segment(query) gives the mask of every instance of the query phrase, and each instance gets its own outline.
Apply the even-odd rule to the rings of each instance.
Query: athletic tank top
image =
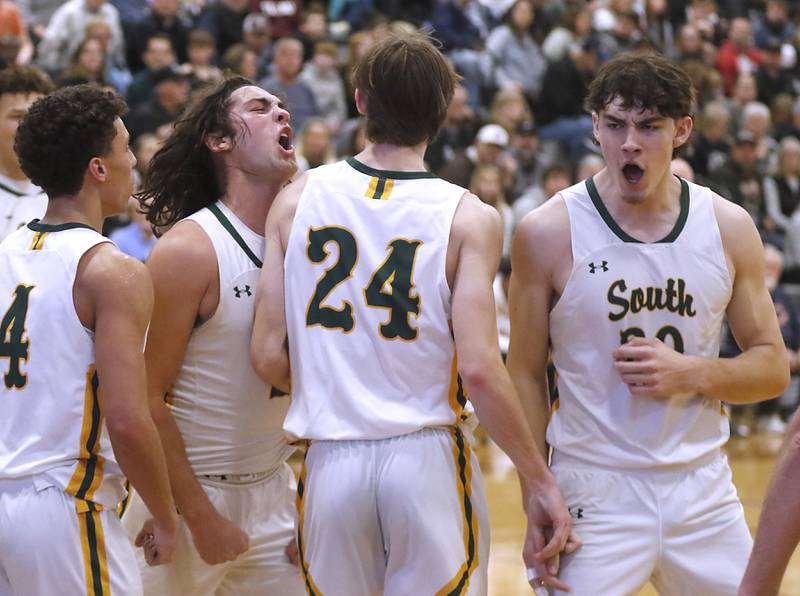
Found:
[[[241,222],[226,205],[220,201],[185,218],[198,224],[211,240],[216,255],[219,274],[219,303],[213,315],[192,331],[180,370],[168,397],[185,445],[189,461],[195,474],[242,474],[273,470],[285,461],[293,450],[285,441],[282,425],[288,406],[288,397],[270,397],[271,387],[260,379],[250,364],[250,343],[254,314],[255,295],[264,247],[264,239]]]
[[[115,458],[98,401],[99,387],[95,363],[94,334],[82,326],[74,306],[73,289],[79,260],[91,247],[109,240],[88,226],[74,223],[47,225],[34,221],[8,236],[0,249],[0,397],[3,413],[0,417],[0,478],[34,477],[61,488],[78,499],[78,510],[115,508],[124,496],[124,478]]]
[[[573,267],[565,289],[550,315],[550,330],[559,397],[547,431],[548,442],[559,452],[584,461],[626,468],[649,468],[690,463],[715,451],[728,440],[728,422],[719,401],[698,396],[674,396],[664,399],[633,397],[613,365],[613,351],[634,336],[656,337],[682,353],[708,357],[718,357],[722,320],[733,290],[709,189],[681,180],[680,213],[673,230],[659,242],[642,243],[630,237],[615,223],[603,203],[591,178],[561,192],[569,214]]]
[[[453,216],[465,190],[425,172],[398,172],[372,169],[353,159],[311,169],[296,211],[285,255],[285,294],[292,381],[292,401],[284,428],[291,437],[309,439],[380,439],[410,433],[430,426],[454,426],[471,412],[456,371],[455,349],[450,324],[451,295],[446,279],[446,255]]]
[[[15,180],[0,174],[0,242],[14,231],[22,227],[34,219],[43,217],[47,207],[47,197],[40,188],[28,180]]]

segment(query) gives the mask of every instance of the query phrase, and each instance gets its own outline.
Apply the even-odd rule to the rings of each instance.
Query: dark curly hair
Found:
[[[14,65],[0,70],[0,95],[17,93],[26,94],[35,93],[45,95],[53,91],[55,87],[49,76],[40,70],[30,66],[18,65]]]
[[[391,33],[372,47],[357,65],[353,73],[353,84],[358,90],[366,106],[366,133],[368,138],[374,142],[406,146],[411,146],[432,140],[438,132],[443,122],[456,85],[460,78],[429,36],[420,32],[399,34]]]
[[[127,113],[127,107],[123,99],[113,92],[103,89],[96,85],[84,84],[60,89],[35,101],[19,125],[14,147],[24,173],[50,197],[75,194],[81,189],[86,170],[91,159],[109,153],[116,133],[115,120]]]
[[[152,158],[141,191],[135,194],[149,222],[156,228],[165,227],[217,201],[224,194],[211,153],[205,144],[206,136],[213,134],[235,137],[236,131],[228,110],[230,97],[236,89],[255,84],[248,79],[238,76],[232,76],[208,87],[195,98],[175,123],[171,135]]]
[[[622,106],[627,109],[634,107],[656,111],[662,116],[675,119],[692,115],[695,104],[695,91],[689,77],[679,66],[657,53],[645,53],[637,52],[620,54],[602,66],[590,86],[585,104],[587,109],[598,114],[617,98],[622,99]]]

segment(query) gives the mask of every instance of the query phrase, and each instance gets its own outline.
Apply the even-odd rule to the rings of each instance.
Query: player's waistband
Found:
[[[203,480],[220,483],[234,485],[243,485],[257,483],[269,479],[285,467],[287,464],[283,463],[270,470],[249,473],[231,474],[201,474],[197,475],[198,479]]]
[[[567,468],[593,470],[603,470],[609,472],[648,476],[663,474],[672,474],[692,471],[726,458],[724,454],[720,449],[716,448],[696,459],[688,462],[661,464],[654,462],[650,467],[636,467],[612,466],[586,460],[554,450],[551,459],[551,466]]]

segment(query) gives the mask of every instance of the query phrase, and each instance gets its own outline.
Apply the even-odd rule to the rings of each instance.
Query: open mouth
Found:
[[[627,182],[631,184],[636,184],[640,182],[644,174],[644,170],[640,167],[634,164],[627,164],[622,168],[622,172]]]
[[[279,138],[278,143],[285,150],[289,152],[292,148],[291,140],[288,134],[282,134]]]

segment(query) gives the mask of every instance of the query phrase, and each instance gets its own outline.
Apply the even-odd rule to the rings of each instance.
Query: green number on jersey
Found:
[[[25,333],[25,320],[27,315],[29,295],[34,286],[27,286],[20,284],[14,291],[15,298],[0,323],[0,359],[7,358],[9,362],[9,369],[4,375],[5,386],[10,389],[14,388],[21,389],[27,384],[27,376],[20,371],[20,360],[28,361],[29,339],[22,340]]]
[[[348,332],[354,328],[354,319],[352,313],[352,304],[344,302],[341,309],[321,305],[324,299],[341,283],[350,277],[357,260],[357,247],[355,239],[349,231],[338,227],[324,227],[317,229],[309,229],[307,253],[312,262],[317,263],[323,262],[329,253],[325,248],[329,242],[335,242],[338,247],[339,255],[335,264],[329,269],[325,273],[318,283],[308,308],[306,324],[310,326],[318,324],[330,329],[341,329]]]
[[[668,336],[672,338],[673,349],[677,352],[684,353],[684,343],[680,331],[672,325],[666,325],[658,330],[656,334],[656,338],[665,343]],[[630,327],[620,332],[620,343],[624,344],[634,337],[645,337],[644,331],[638,327]]]
[[[375,271],[369,284],[365,290],[365,301],[369,306],[390,309],[390,318],[388,322],[380,325],[380,332],[385,339],[415,340],[418,332],[409,322],[409,314],[419,315],[420,309],[420,296],[410,296],[413,288],[412,274],[417,250],[422,242],[397,239],[389,243],[390,253],[382,265]],[[392,292],[383,291],[388,282]]]
[[[418,332],[409,322],[409,314],[420,315],[420,297],[411,295],[413,287],[413,270],[417,249],[423,242],[416,240],[395,239],[389,245],[390,254],[374,273],[364,292],[367,305],[391,310],[389,321],[380,325],[380,334],[386,339],[414,340]],[[340,250],[337,262],[329,268],[318,282],[307,311],[306,325],[311,326],[319,324],[328,329],[340,329],[346,332],[352,331],[355,323],[352,304],[344,301],[342,307],[337,309],[322,304],[334,288],[351,276],[357,260],[358,250],[355,238],[349,231],[338,227],[324,227],[309,230],[307,253],[313,263],[323,263],[330,253],[325,248],[328,242],[335,242]],[[387,283],[391,291],[385,289]]]

